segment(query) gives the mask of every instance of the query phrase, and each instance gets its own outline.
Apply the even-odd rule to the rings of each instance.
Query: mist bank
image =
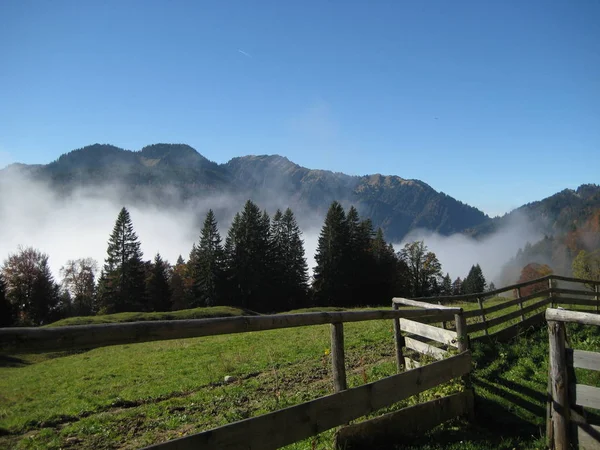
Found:
[[[448,236],[444,236],[428,230],[419,229],[409,233],[401,243],[394,245],[397,251],[407,243],[422,239],[430,250],[435,253],[442,265],[443,273],[449,273],[453,280],[459,277],[464,280],[472,265],[479,264],[488,283],[492,282],[498,287],[516,282],[516,280],[506,279],[506,266],[526,244],[536,242],[543,238],[543,232],[523,215],[514,214],[511,218],[493,233],[482,238],[475,238],[459,233]],[[517,278],[520,271],[520,267],[517,272]]]
[[[86,257],[95,258],[101,265],[106,257],[107,244],[118,214],[123,205],[129,210],[145,259],[150,260],[158,252],[171,263],[175,263],[179,255],[187,259],[194,243],[198,242],[203,221],[209,209],[213,209],[217,217],[221,238],[225,240],[230,223],[236,213],[241,210],[247,199],[240,196],[214,193],[203,198],[185,199],[174,189],[163,194],[169,198],[157,205],[151,193],[136,193],[135,200],[126,187],[117,183],[99,184],[78,188],[68,192],[58,192],[48,184],[14,170],[0,177],[0,258],[2,262],[20,246],[37,248],[49,256],[49,264],[54,276],[58,281],[59,270],[68,260]],[[303,235],[306,258],[311,272],[314,265],[314,254],[323,217],[311,212],[294,210]],[[263,203],[260,198],[255,200],[260,207],[266,209],[272,215],[277,208],[286,209],[285,199],[276,200],[270,195]]]
[[[193,244],[198,242],[202,223],[209,208],[215,212],[221,236],[224,242],[232,219],[242,208],[247,199],[241,195],[213,192],[203,197],[187,198],[174,188],[161,189],[159,202],[152,189],[133,192],[125,186],[115,182],[75,188],[66,192],[59,192],[47,184],[17,170],[4,173],[0,180],[0,255],[2,262],[20,246],[36,248],[49,255],[49,263],[54,276],[58,279],[59,269],[70,259],[90,257],[102,264],[106,256],[107,243],[119,211],[124,205],[129,211],[146,260],[151,260],[157,252],[173,264],[180,255],[187,260]],[[435,253],[442,264],[444,275],[447,271],[453,279],[466,276],[472,265],[479,263],[488,282],[493,281],[497,286],[515,281],[502,279],[503,266],[528,242],[536,242],[544,236],[525,216],[516,215],[491,235],[477,239],[461,234],[446,236],[423,229],[415,230],[394,246],[397,251],[407,242],[422,240]],[[290,206],[294,212],[303,234],[305,252],[310,274],[315,266],[314,257],[325,213],[290,203],[290,198],[267,191],[251,199],[271,215],[279,208],[284,209]]]

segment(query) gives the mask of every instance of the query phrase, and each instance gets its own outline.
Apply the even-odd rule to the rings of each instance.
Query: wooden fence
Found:
[[[576,278],[552,275],[537,279],[512,285],[483,293],[465,295],[419,298],[419,302],[425,302],[433,305],[449,303],[457,304],[465,302],[476,303],[477,308],[464,311],[463,315],[466,321],[466,331],[471,340],[492,337],[499,340],[507,340],[514,337],[522,330],[535,325],[541,325],[545,320],[544,315],[546,307],[562,305],[575,305],[579,308],[584,307],[583,311],[600,313],[600,282],[592,280],[584,280]],[[521,295],[522,289],[534,285],[548,287],[527,295]],[[507,296],[505,300],[486,307],[486,301],[508,294],[513,298]],[[394,298],[393,305],[407,305],[405,299]],[[429,322],[434,319],[423,318],[418,320],[422,322]],[[455,327],[450,323],[450,329]]]
[[[0,328],[0,351],[6,353],[60,351],[162,340],[187,338],[325,324],[331,324],[331,348],[333,381],[335,393],[315,400],[150,447],[160,449],[273,449],[299,441],[359,418],[456,378],[466,376],[471,370],[471,356],[468,350],[466,336],[461,336],[460,325],[457,331],[443,330],[442,334],[430,330],[435,328],[415,322],[417,318],[433,322],[457,320],[455,315],[461,313],[461,308],[433,307],[427,304],[425,308],[381,311],[329,312],[189,320],[161,321],[45,328]],[[345,365],[343,323],[368,320],[393,320],[395,325],[400,324],[416,327],[413,331],[429,338],[441,337],[444,343],[455,346],[457,353],[441,360],[351,389],[347,389]],[[451,399],[441,399],[449,405],[449,411],[458,413],[468,409],[469,395],[463,394]],[[421,404],[422,413],[429,414],[436,409],[436,405]],[[340,441],[351,440],[353,428],[349,427]],[[444,420],[444,414],[437,414],[438,422],[429,420],[432,426]]]
[[[600,388],[577,383],[574,370],[576,368],[600,371],[600,353],[567,348],[565,323],[573,323],[600,326],[600,316],[594,313],[589,313],[559,309],[547,309],[545,316],[548,324],[549,336],[549,380],[551,399],[548,418],[547,430],[548,438],[551,448],[558,450],[566,450],[570,448],[589,449],[600,449],[600,424],[589,424],[582,407],[600,409]]]

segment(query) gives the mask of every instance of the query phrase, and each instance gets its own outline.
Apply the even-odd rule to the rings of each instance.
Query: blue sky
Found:
[[[208,158],[220,162],[245,154],[281,154],[302,165],[356,174],[381,173],[420,179],[441,191],[494,215],[566,188],[600,180],[600,3],[596,0],[556,1],[298,1],[51,1],[3,0],[0,4],[0,166],[11,162],[48,163],[67,151],[100,141],[133,150],[158,142],[187,142]]]

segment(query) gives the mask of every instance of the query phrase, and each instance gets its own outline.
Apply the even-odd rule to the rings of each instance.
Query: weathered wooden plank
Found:
[[[555,450],[565,450],[569,449],[569,441],[568,428],[570,407],[568,399],[567,370],[565,346],[565,327],[563,322],[548,321],[549,341],[549,360],[551,376],[552,392],[552,422]]]
[[[489,327],[495,326],[511,320],[520,316],[523,314],[534,311],[550,303],[550,299],[545,299],[543,300],[527,306],[522,309],[518,310],[512,312],[492,319],[488,319],[487,323]]]
[[[556,303],[566,305],[575,305],[592,306],[596,306],[597,302],[593,299],[587,299],[568,297],[556,297],[555,300]]]
[[[425,343],[411,338],[409,337],[405,337],[405,346],[420,353],[427,355],[439,360],[444,358],[449,354],[444,350]]]
[[[600,371],[600,353],[574,349],[568,348],[566,349],[567,355],[567,361],[569,365],[575,368],[589,369],[590,370]]]
[[[484,311],[487,314],[505,309],[521,303],[532,299],[539,298],[545,299],[545,297],[549,292],[549,290],[545,290],[537,293],[528,295],[523,297],[512,300],[507,301],[500,304],[485,308]]]
[[[476,301],[476,299],[482,295],[489,298],[503,293],[512,291],[517,288],[521,287],[521,288],[542,282],[546,282],[557,276],[553,275],[549,275],[541,278],[503,287],[495,290],[482,293],[471,294],[451,296],[425,297],[419,298],[419,301],[429,302],[434,301],[446,302],[449,301],[455,302]],[[581,282],[581,280],[577,280],[575,281]]]
[[[595,296],[595,292],[594,291],[586,290],[568,289],[558,288],[554,288],[553,287],[552,292],[558,294],[569,294],[587,296]]]
[[[427,309],[432,309],[437,310],[442,309],[451,311],[455,314],[461,312],[463,308],[443,306],[437,303],[426,302],[396,297],[391,300],[397,304],[407,306],[419,307]]]
[[[401,318],[400,321],[400,328],[404,331],[411,333],[420,335],[441,343],[443,344],[450,345],[457,347],[457,336],[456,332],[424,324],[407,319]]]
[[[473,310],[464,311],[462,315],[466,318],[470,318],[479,316],[480,314],[479,310],[475,309],[471,309]]]
[[[484,322],[476,322],[478,323],[470,324],[467,327],[467,332],[470,333],[474,333],[478,331],[483,330],[486,328],[487,324]]]
[[[422,365],[420,361],[405,356],[405,362],[406,366],[405,366],[407,370],[414,369],[421,367],[423,364]]]
[[[588,407],[596,409],[600,409],[600,388],[581,384],[577,384],[570,386],[572,393],[572,399],[571,403],[578,406]]]
[[[557,275],[550,275],[543,278],[541,279],[548,278],[554,280],[564,281],[578,283],[582,283],[595,285],[599,285],[600,281],[594,280],[581,279],[579,278],[569,277]]]
[[[600,426],[596,425],[584,424],[577,424],[576,426],[577,430],[578,450],[600,450]]]
[[[152,446],[147,448],[166,450],[184,450],[201,448],[205,450],[216,449],[275,449],[315,435],[363,416],[469,372],[471,368],[471,356],[468,351],[456,356],[374,382],[274,412],[168,442]]]
[[[600,315],[560,309],[550,308],[546,310],[545,316],[547,320],[552,321],[558,321],[571,322],[589,325],[595,325],[600,326]]]
[[[332,367],[332,372],[334,384],[334,391],[339,392],[347,389],[347,385],[345,365],[344,346],[344,342],[343,323],[335,323],[331,325],[331,345]]]
[[[544,313],[543,311],[526,318],[524,322],[520,322],[499,330],[493,333],[490,333],[489,338],[492,338],[497,341],[506,342],[512,339],[520,334],[521,332],[529,327],[534,326],[541,324],[545,322]],[[486,338],[486,336],[482,336],[476,339],[478,340]]]
[[[523,310],[523,302],[521,294],[521,288],[517,288],[517,299],[519,303],[519,309],[522,310]],[[525,319],[525,315],[522,311],[521,316],[521,321],[522,323]]]
[[[408,436],[421,434],[440,424],[456,417],[469,414],[469,409],[473,403],[473,394],[471,390],[462,392],[399,410],[362,422],[341,428],[336,434],[335,443],[335,448],[341,450],[376,448],[401,442]]]
[[[440,320],[453,320],[454,314],[451,310],[441,309],[406,309],[402,310],[377,310],[267,315],[188,320],[179,320],[74,326],[50,328],[0,328],[0,352],[55,351],[94,348],[99,347],[161,340],[178,339],[296,327],[346,322],[389,319],[401,317],[412,318],[435,315]]]

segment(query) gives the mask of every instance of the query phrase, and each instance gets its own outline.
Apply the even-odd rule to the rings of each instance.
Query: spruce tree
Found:
[[[186,265],[181,255],[177,259],[176,265],[173,267],[169,282],[171,293],[171,299],[172,311],[181,310],[190,308],[185,291],[183,278],[186,270]]]
[[[485,292],[486,288],[486,281],[483,275],[480,265],[477,264],[472,266],[467,277],[465,279],[463,283],[463,290],[464,294],[468,294],[479,293]]]
[[[225,248],[227,267],[227,282],[230,286],[229,295],[229,304],[236,304],[244,308],[257,310],[263,312],[271,311],[272,306],[268,300],[269,284],[269,276],[268,272],[269,262],[269,218],[265,211],[263,214],[255,203],[248,199],[241,214],[237,213],[227,235]]]
[[[216,219],[212,210],[209,210],[206,217],[201,233],[200,241],[197,247],[197,252],[195,276],[195,283],[201,304],[204,306],[214,306],[222,302],[223,290],[224,264],[224,251],[221,242],[221,237],[219,233]]]
[[[273,302],[272,307],[276,310],[288,310],[305,306],[307,301],[308,283],[308,272],[301,233],[291,209],[287,208],[283,214],[278,209],[271,222],[270,269]]]
[[[348,224],[344,210],[340,203],[334,201],[331,205],[326,216],[319,238],[315,259],[314,278],[313,285],[315,301],[318,306],[342,306],[348,297],[351,283],[348,259],[348,251],[349,235]]]
[[[163,260],[159,252],[155,257],[146,280],[146,288],[148,304],[148,310],[153,311],[169,311],[172,309],[171,296],[172,292],[169,283],[168,276],[169,264]]]
[[[442,282],[441,295],[445,296],[449,296],[453,295],[452,282],[449,273],[447,273]]]
[[[376,305],[383,304],[387,305],[395,295],[403,295],[400,287],[398,283],[398,272],[399,268],[398,261],[391,244],[387,244],[384,238],[383,231],[379,227],[371,243],[371,251],[373,266],[370,272],[370,295],[371,303]]]
[[[99,288],[99,302],[104,313],[112,313],[130,311],[140,311],[146,309],[146,304],[144,272],[144,266],[138,238],[134,231],[132,222],[128,211],[124,206],[118,216],[108,243],[107,254]]]

